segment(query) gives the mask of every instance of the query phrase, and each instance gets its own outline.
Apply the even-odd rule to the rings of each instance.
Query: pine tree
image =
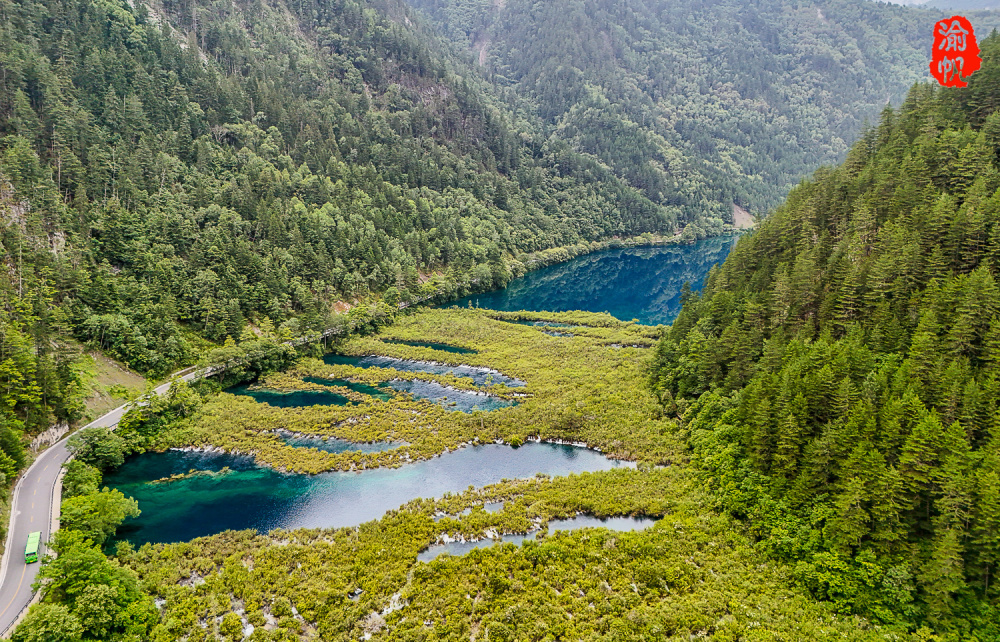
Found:
[[[933,474],[939,464],[944,441],[945,431],[935,413],[927,413],[914,427],[905,442],[900,456],[899,471],[915,518],[920,522],[930,517],[930,491]]]
[[[911,339],[908,360],[922,396],[932,403],[936,399],[934,382],[941,367],[941,360],[940,341],[938,337],[939,325],[936,314],[931,308],[921,314],[919,323]]]
[[[963,549],[961,542],[962,536],[956,529],[946,529],[936,533],[933,539],[930,554],[922,567],[918,579],[928,611],[928,620],[937,625],[943,625],[952,616],[955,600],[955,595],[965,587]]]
[[[992,458],[992,466],[984,467],[976,472],[976,495],[973,525],[971,530],[972,544],[976,553],[976,563],[981,580],[984,594],[990,595],[991,580],[996,574],[998,565],[1000,565],[1000,474],[997,470],[995,458]]]

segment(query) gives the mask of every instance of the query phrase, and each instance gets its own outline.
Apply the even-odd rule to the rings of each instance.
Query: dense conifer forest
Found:
[[[800,177],[824,164],[839,163],[867,120],[874,123],[887,101],[898,106],[911,84],[926,77],[933,22],[950,14],[867,1],[841,0],[802,2],[795,0],[552,0],[413,0],[455,43],[469,51],[494,83],[524,97],[523,106],[552,127],[573,147],[593,155],[651,199],[690,215],[707,213],[728,220],[733,203],[761,217],[777,206]],[[981,38],[1000,23],[996,16],[987,12],[969,15]]]
[[[215,344],[272,326],[288,337],[333,326],[336,312],[380,293],[402,304],[500,287],[525,269],[619,238],[690,240],[722,232],[738,204],[762,215],[800,174],[839,155],[871,106],[897,95],[919,73],[920,14],[863,2],[836,4],[816,26],[799,10],[788,27],[765,29],[786,6],[763,4],[760,20],[720,4],[663,13],[643,5],[589,6],[565,15],[559,2],[497,15],[512,41],[493,43],[485,67],[457,52],[492,22],[492,4],[420,5],[432,18],[430,25],[400,0],[274,1],[168,0],[2,0],[0,9],[0,198],[3,275],[0,279],[5,394],[1,413],[14,428],[37,432],[55,421],[77,421],[86,414],[80,402],[79,344],[96,348],[154,379],[193,362]],[[670,29],[703,8],[698,28],[671,50]],[[753,42],[754,57],[710,43]],[[777,45],[800,35],[806,52],[790,53]],[[435,35],[436,25],[459,42],[457,47]],[[612,33],[598,30],[595,21],[622,25]],[[746,24],[730,38],[719,25]],[[811,106],[787,101],[809,95]],[[681,49],[692,57],[670,58]]]
[[[929,29],[940,13],[867,2],[564,0],[344,0],[0,0],[0,473],[7,488],[32,457],[26,440],[57,422],[83,424],[83,350],[100,350],[155,381],[188,364],[225,364],[207,380],[141,396],[116,429],[89,428],[70,436],[59,529],[39,570],[41,598],[12,636],[19,642],[106,640],[511,640],[986,640],[1000,638],[1000,285],[1000,35],[981,41],[984,63],[965,90],[943,90],[924,83]],[[181,446],[220,449],[291,476],[400,467],[476,443],[582,442],[635,467],[566,477],[537,476],[408,503],[356,528],[226,532],[172,545],[116,543],[116,529],[144,507],[103,481],[131,455]],[[501,286],[526,270],[612,244],[686,242],[728,231],[742,208],[763,216],[697,294],[685,289],[683,310],[670,328],[644,326],[597,313],[534,313],[418,307]],[[455,376],[319,361],[322,350],[486,368],[523,380],[518,388]],[[387,387],[418,381],[507,403],[495,410],[463,412]],[[237,382],[283,394],[321,391],[346,403],[283,409],[222,391]],[[548,522],[577,515],[656,518],[642,533],[596,529],[546,534]],[[422,563],[416,555],[434,543],[533,532],[537,538]],[[391,450],[336,452],[290,444],[286,435],[396,444]],[[790,190],[807,171],[841,159]],[[998,19],[976,16],[981,36]],[[155,482],[180,483],[198,471]]]
[[[224,2],[92,0],[2,0],[0,4],[0,352],[3,421],[34,434],[53,422],[81,419],[78,342],[91,346],[154,378],[194,362],[207,349],[241,333],[274,330],[286,338],[333,326],[335,312],[382,292],[393,305],[501,286],[525,268],[520,259],[544,249],[570,247],[570,256],[614,237],[672,238],[690,222],[644,196],[599,164],[516,117],[494,96],[490,84],[462,64],[398,2]],[[684,239],[722,232],[722,223],[698,219]]]
[[[924,625],[958,639],[995,639],[999,634],[997,570],[1000,553],[1000,438],[997,421],[1000,398],[1000,293],[996,282],[1000,256],[1000,164],[1000,37],[983,41],[984,68],[960,91],[917,85],[898,111],[886,110],[879,125],[866,133],[839,168],[823,171],[791,192],[787,203],[733,250],[724,265],[713,272],[701,296],[691,295],[658,349],[652,382],[667,412],[679,420],[681,434],[727,511],[743,519],[773,556],[794,565],[799,582],[843,612],[858,613],[888,623]]]

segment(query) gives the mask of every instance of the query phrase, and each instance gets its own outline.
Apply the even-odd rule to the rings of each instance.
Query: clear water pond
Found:
[[[266,389],[252,389],[247,385],[240,385],[225,389],[228,393],[241,396],[248,396],[260,403],[264,403],[279,408],[292,408],[307,407],[315,405],[345,405],[350,402],[347,397],[333,392],[314,390],[305,390],[288,392]]]
[[[264,532],[277,528],[353,526],[377,518],[417,497],[432,497],[541,473],[557,476],[577,472],[605,470],[631,464],[608,459],[599,453],[579,447],[531,442],[517,449],[498,445],[470,447],[395,469],[379,469],[353,473],[326,473],[314,476],[285,474],[255,465],[251,457],[220,454],[174,451],[131,456],[118,470],[105,476],[105,484],[137,499],[143,514],[127,521],[119,530],[118,539],[134,543],[184,541],[230,529],[254,529]],[[605,251],[530,273],[514,282],[505,290],[470,297],[447,305],[475,305],[491,309],[552,311],[575,310],[606,311],[623,320],[635,318],[644,323],[670,323],[679,309],[681,285],[687,281],[698,290],[711,266],[725,259],[736,239],[720,237],[692,245]],[[526,383],[485,368],[445,365],[372,356],[354,357],[327,355],[325,362],[469,377],[476,385],[522,386]],[[349,399],[330,390],[285,392],[249,389],[243,385],[229,390],[283,408],[323,404],[345,405]],[[399,444],[363,444],[289,436],[288,443],[301,447],[326,447],[332,452],[393,448]],[[621,523],[580,516],[566,522],[551,522],[549,531],[596,526],[628,530],[649,525],[644,522]],[[447,388],[420,390],[416,384],[393,381],[395,389],[444,400],[447,408],[464,408]],[[388,389],[338,380],[315,379],[312,383],[341,386],[385,400]],[[418,341],[412,345],[461,354],[462,347]],[[570,325],[541,321],[524,321],[548,333]],[[465,544],[451,543],[448,551],[458,555],[462,547],[493,545],[490,541]],[[496,398],[474,395],[470,409]],[[535,534],[506,536],[505,541],[519,542]],[[422,559],[442,553],[430,549],[421,554]]]
[[[525,387],[526,382],[510,377],[489,368],[476,367],[465,365],[450,365],[372,355],[360,357],[334,354],[328,354],[323,357],[323,361],[328,365],[349,365],[361,368],[392,368],[400,371],[411,372],[419,372],[431,374],[449,374],[459,377],[471,378],[475,384],[481,386],[497,384],[503,384],[509,387]]]
[[[373,386],[340,379],[328,379],[317,377],[304,377],[304,381],[321,385],[341,386],[382,401],[388,400],[392,395],[387,389],[409,394],[418,399],[424,399],[442,406],[447,410],[464,412],[489,411],[512,406],[515,402],[494,396],[472,391],[452,389],[437,383],[417,380],[410,381],[396,380]],[[246,384],[226,389],[229,393],[244,396],[248,396],[261,403],[265,403],[278,408],[294,408],[318,405],[345,405],[351,401],[345,396],[332,392],[313,390],[286,392],[262,388],[249,388]]]
[[[656,523],[657,519],[642,517],[624,517],[600,518],[584,515],[580,515],[569,519],[549,521],[547,533],[551,535],[557,531],[570,531],[585,528],[607,528],[614,531],[637,531],[646,529]],[[418,555],[418,561],[429,562],[444,554],[455,556],[460,556],[478,548],[486,548],[501,543],[512,543],[519,546],[523,541],[536,539],[537,531],[525,534],[506,534],[497,539],[487,539],[471,542],[453,542],[435,545],[430,547]]]
[[[465,412],[490,411],[512,406],[515,402],[494,396],[468,391],[452,389],[437,383],[417,380],[409,381],[390,381],[386,385],[400,392],[408,393],[417,398],[433,401],[448,410]]]
[[[418,497],[438,497],[447,492],[462,492],[470,486],[480,487],[506,479],[529,478],[540,472],[554,476],[634,466],[630,463],[613,460],[588,449],[563,445],[530,443],[517,448],[493,444],[460,449],[435,458],[394,469],[377,469],[360,472],[334,472],[311,476],[285,474],[255,465],[251,457],[220,454],[173,451],[132,456],[116,471],[105,476],[104,484],[138,500],[142,514],[119,527],[117,538],[134,543],[184,541],[230,529],[256,529],[264,533],[275,528],[354,526],[372,520]],[[221,473],[214,475],[199,474],[164,483],[150,483],[174,475],[188,473],[191,469]]]
[[[579,310],[608,313],[622,320],[636,319],[645,324],[668,324],[675,318],[681,307],[680,295],[683,284],[688,281],[693,289],[699,290],[711,266],[724,260],[737,240],[733,237],[720,237],[685,245],[607,250],[578,257],[570,261],[533,271],[511,282],[505,289],[466,297],[447,304],[462,307],[470,306],[505,311],[562,311]]]
[[[383,401],[389,400],[393,396],[382,388],[366,384],[353,382],[345,379],[330,379],[319,377],[310,377],[303,377],[303,381],[320,385],[344,387],[358,393],[368,395]]]

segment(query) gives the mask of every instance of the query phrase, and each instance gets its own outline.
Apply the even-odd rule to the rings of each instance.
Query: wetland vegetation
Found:
[[[335,345],[339,357],[320,360],[305,357],[287,370],[266,375],[255,385],[273,394],[334,393],[349,403],[279,408],[227,393],[209,397],[194,413],[155,435],[147,447],[158,450],[184,446],[219,448],[227,452],[252,455],[258,463],[283,471],[306,473],[402,465],[474,443],[502,442],[518,446],[530,439],[582,442],[614,457],[657,464],[669,462],[670,454],[659,429],[647,419],[658,408],[653,398],[638,390],[645,378],[641,354],[634,349],[610,350],[604,344],[611,341],[649,341],[658,330],[592,312],[560,317],[577,323],[579,334],[571,339],[550,337],[533,327],[496,320],[496,311],[449,309],[420,312],[402,317],[379,336],[349,338]],[[436,385],[443,394],[466,393],[484,409],[455,412],[430,400],[395,393],[389,398],[372,396],[358,387],[386,391],[390,384]],[[280,429],[294,434],[364,443],[391,441],[407,444],[391,451],[331,453],[316,449],[290,447],[274,431]],[[474,346],[476,354],[448,353],[402,343],[421,336],[446,344]],[[358,362],[350,356],[385,355],[380,359]]]
[[[512,387],[456,375],[331,363],[306,356],[284,371],[264,375],[257,384],[288,393],[320,389],[357,395],[344,405],[276,408],[242,396],[176,386],[167,397],[130,413],[117,433],[100,440],[121,440],[121,452],[183,448],[201,451],[140,454],[103,479],[120,510],[107,521],[112,530],[124,521],[106,566],[136,590],[120,592],[124,623],[154,640],[257,640],[450,639],[488,632],[491,639],[544,639],[554,631],[564,638],[684,639],[703,630],[736,637],[756,631],[765,617],[770,631],[792,639],[882,640],[880,630],[836,613],[791,584],[787,568],[760,555],[733,519],[706,509],[712,502],[685,461],[685,451],[656,397],[645,386],[648,350],[607,348],[607,343],[656,339],[661,330],[594,313],[523,314],[456,308],[409,313],[375,336],[354,336],[334,346],[343,356],[377,354],[398,359],[493,370],[525,384]],[[432,382],[518,401],[516,405],[488,412],[452,413],[431,402],[396,394],[381,400],[348,387],[373,386],[393,380]],[[60,585],[69,565],[100,545],[64,528],[56,544],[60,557],[46,566],[45,575],[56,580],[32,617],[55,616],[53,609],[81,609]],[[559,529],[560,520],[611,518],[660,521],[640,532],[616,532],[607,528]],[[449,541],[474,541],[500,537],[516,541],[422,562],[420,552]],[[399,443],[396,448],[323,449],[289,441],[289,435],[357,443]],[[614,468],[606,457],[581,448],[532,443],[528,440],[577,441],[636,464]],[[102,483],[99,468],[88,464],[69,479],[87,494]],[[519,319],[571,325],[576,337],[552,337]],[[419,340],[472,347],[476,353],[451,353],[406,343]],[[445,469],[459,459],[478,476],[450,478]],[[379,485],[400,475],[410,479],[414,489],[408,497],[398,482]],[[563,476],[531,475],[546,468],[556,475],[588,469],[604,471]],[[564,464],[553,468],[546,448],[563,453]]]
[[[71,438],[60,525],[37,577],[41,598],[12,636],[15,642],[256,642],[460,639],[474,641],[636,640],[978,642],[997,638],[1000,499],[998,475],[1000,204],[999,38],[983,40],[984,65],[965,91],[916,88],[899,112],[888,111],[836,171],[823,169],[716,270],[735,240],[717,236],[775,205],[806,168],[841,157],[860,122],[926,72],[926,31],[938,14],[858,0],[680,3],[591,1],[415,0],[426,16],[397,0],[0,0],[0,478],[9,487],[32,458],[26,440],[57,424],[82,424],[89,378],[84,350],[99,350],[138,372],[111,378],[131,388],[192,363],[222,366],[209,379],[139,399],[115,430],[88,429]],[[498,537],[519,540],[422,563],[417,556],[435,544]],[[606,518],[656,523],[640,532],[556,528],[562,521]],[[469,60],[432,33],[432,23],[479,55]],[[478,293],[444,309],[413,311]]]

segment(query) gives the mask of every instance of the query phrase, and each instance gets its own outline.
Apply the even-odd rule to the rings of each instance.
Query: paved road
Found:
[[[39,559],[47,550],[46,543],[57,526],[59,498],[54,496],[56,483],[63,465],[70,456],[65,438],[43,452],[23,474],[15,489],[12,502],[10,527],[0,569],[0,634],[6,637],[24,609],[30,604],[33,598],[32,584],[40,567],[39,563],[25,564],[23,553],[28,534],[37,531],[42,532]],[[86,427],[115,427],[128,409],[128,403],[89,423]],[[199,378],[205,372],[188,369],[174,375],[188,381]],[[158,394],[163,394],[170,388],[167,382],[154,390]]]

